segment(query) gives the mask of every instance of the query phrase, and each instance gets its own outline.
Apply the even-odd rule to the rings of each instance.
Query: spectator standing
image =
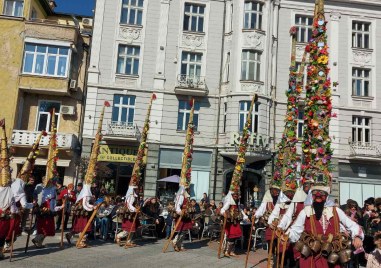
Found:
[[[81,191],[83,187],[83,183],[79,182],[81,183],[78,183],[75,191],[76,195],[78,196]]]
[[[70,216],[72,205],[75,203],[76,199],[76,194],[74,190],[74,186],[71,182],[67,187],[66,189],[62,190],[59,196],[59,199],[63,200],[66,199],[65,208],[62,209],[65,209],[64,228],[64,230],[67,230],[67,227]]]
[[[27,184],[24,186],[24,190],[26,197],[26,199],[28,203],[32,203],[33,201],[33,195],[35,187],[35,178],[31,175],[28,180]],[[21,224],[22,231],[26,231],[25,229],[26,225],[26,222],[30,214],[31,210],[29,209],[24,209],[24,211],[22,215],[22,219]]]

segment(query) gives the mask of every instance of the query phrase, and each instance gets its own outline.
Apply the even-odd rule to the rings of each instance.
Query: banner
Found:
[[[136,159],[137,148],[124,146],[112,145],[100,145],[100,151],[98,157],[98,161],[113,162],[134,163]]]

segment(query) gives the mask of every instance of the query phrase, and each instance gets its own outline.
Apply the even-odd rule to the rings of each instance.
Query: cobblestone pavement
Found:
[[[60,235],[58,232],[55,237],[48,237],[45,241],[46,248],[37,250],[31,242],[27,255],[24,250],[26,239],[26,235],[19,237],[14,245],[14,254],[12,262],[9,262],[9,253],[6,254],[6,259],[0,262],[0,267],[23,267],[27,268],[42,267],[47,268],[52,267],[56,268],[73,267],[87,268],[88,267],[145,267],[149,268],[154,267],[208,267],[244,267],[245,257],[243,250],[238,257],[217,259],[217,254],[218,242],[213,242],[208,246],[209,240],[195,241],[191,243],[185,243],[186,252],[175,253],[170,245],[166,254],[161,252],[165,240],[156,240],[152,238],[145,237],[137,241],[138,247],[127,249],[118,246],[110,241],[106,243],[99,240],[95,240],[89,241],[91,248],[81,249],[76,249],[75,246],[69,246],[65,240],[65,249],[60,249],[59,245],[60,239]],[[266,252],[260,250],[255,253],[251,252],[248,267],[256,267],[261,268],[266,267]]]

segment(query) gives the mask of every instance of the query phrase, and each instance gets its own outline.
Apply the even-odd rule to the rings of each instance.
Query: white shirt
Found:
[[[300,237],[304,230],[305,222],[307,215],[311,215],[311,209],[313,214],[315,214],[311,206],[306,206],[299,214],[293,225],[291,226],[287,232],[290,238],[290,242],[294,243],[298,241]],[[363,239],[364,235],[359,225],[346,216],[344,212],[340,208],[336,208],[337,213],[339,218],[339,222],[341,223],[340,227],[341,231],[349,231],[353,239],[357,236]],[[329,220],[333,215],[333,207],[324,207],[323,216],[326,216]]]
[[[133,205],[135,201],[135,197],[132,193],[132,195],[127,196],[126,201],[125,201],[128,208],[130,212],[136,212],[136,208]]]
[[[180,215],[182,210],[182,208],[181,208],[184,201],[184,196],[182,195],[181,194],[178,198],[178,199],[175,206],[176,213]]]
[[[267,208],[267,203],[269,202],[265,202],[263,201],[260,206],[257,210],[255,214],[255,218],[258,219],[262,217],[265,213]]]
[[[277,227],[283,230],[287,230],[287,228],[291,225],[293,216],[295,212],[296,204],[297,203],[292,202],[289,206],[286,212],[283,216]]]

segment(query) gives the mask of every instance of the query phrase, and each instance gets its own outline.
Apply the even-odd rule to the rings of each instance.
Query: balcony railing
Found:
[[[107,125],[107,129],[105,135],[106,136],[114,136],[118,137],[129,138],[140,139],[140,132],[136,124],[125,122],[114,121],[110,121]]]
[[[177,79],[177,86],[182,88],[197,89],[205,89],[205,77],[197,76],[192,76],[180,74]]]
[[[380,145],[376,145],[369,142],[355,142],[349,141],[350,151],[350,156],[365,157],[381,157],[381,154]]]
[[[12,137],[12,145],[24,146],[31,147],[35,141],[36,141],[37,137],[41,132],[37,131],[19,130],[13,130]],[[78,140],[76,136],[76,135],[73,134],[57,133],[57,147],[60,149],[72,149],[76,148]],[[42,146],[48,146],[50,137],[49,135],[45,136],[42,136],[40,143],[41,148]]]

